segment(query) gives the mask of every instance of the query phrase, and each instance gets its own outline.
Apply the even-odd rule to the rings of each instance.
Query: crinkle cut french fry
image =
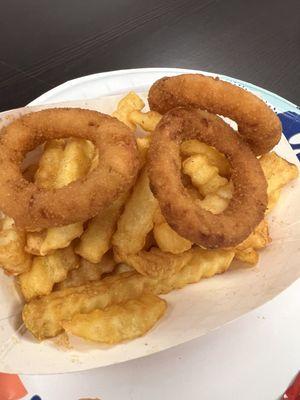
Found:
[[[52,290],[55,283],[63,281],[66,277],[69,271],[79,267],[79,257],[74,252],[73,248],[70,245],[68,248],[56,250],[54,253],[46,256],[38,256],[33,258],[33,262],[30,270],[21,274],[18,279],[21,291],[26,301],[29,301],[38,296],[43,296],[49,294]]]
[[[249,266],[253,266],[257,264],[259,260],[259,256],[258,252],[254,249],[250,247],[242,250],[236,249],[235,254],[235,258],[240,261],[246,264],[249,264]]]
[[[205,198],[196,200],[201,207],[214,214],[218,214],[224,211],[227,207],[233,195],[233,187],[232,183],[220,175],[219,170],[205,154],[194,154],[187,158],[183,163],[183,172],[190,177],[194,185],[198,188],[199,192]],[[198,146],[203,144],[200,142],[196,141]],[[205,145],[206,147],[210,146]]]
[[[264,154],[259,160],[267,180],[268,186],[267,190],[269,199],[268,208],[268,213],[274,207],[279,198],[281,189],[291,181],[299,176],[299,170],[297,166],[289,162],[278,155],[274,152],[269,152],[271,153]]]
[[[14,274],[16,275],[27,271],[30,267],[32,260],[31,255],[26,252],[24,248],[26,241],[26,233],[23,231],[16,228],[13,219],[8,217],[4,217],[0,222],[1,223],[0,236],[0,266],[9,274]]]
[[[72,182],[86,175],[89,170],[93,158],[95,153],[94,145],[89,141],[83,139],[77,138],[72,138],[67,141],[64,151],[63,157],[61,161],[59,169],[54,184],[54,188],[60,188],[67,185]]]
[[[118,253],[117,257],[120,261],[134,268],[135,270],[143,275],[155,278],[161,279],[179,273],[182,268],[186,265],[193,256],[194,250],[190,250],[177,254],[168,253],[164,252],[157,248],[153,247],[148,251],[141,251],[136,254],[120,255]]]
[[[131,91],[124,97],[120,100],[117,106],[117,110],[112,113],[112,116],[117,118],[120,121],[127,125],[131,130],[135,130],[136,126],[135,123],[132,122],[129,117],[131,112],[138,110],[139,111],[143,109],[145,105],[143,101],[135,92]]]
[[[158,206],[157,200],[154,197],[150,189],[149,182],[146,169],[143,169],[135,185],[132,193],[127,201],[123,212],[118,221],[117,229],[112,238],[112,243],[118,253],[123,254],[136,254],[144,247],[148,233],[152,230],[154,214]]]
[[[140,164],[142,168],[145,164],[146,163],[148,150],[150,146],[151,141],[151,137],[148,135],[149,136],[141,137],[137,137],[136,140],[139,153],[140,163]]]
[[[115,231],[117,226],[117,222],[128,194],[126,193],[114,202],[102,213],[93,218],[89,223],[86,229],[80,239],[75,251],[79,255],[92,263],[99,263],[106,252],[110,249],[112,236]]]
[[[264,219],[249,236],[247,239],[234,248],[235,252],[235,258],[245,263],[252,265],[256,265],[259,259],[259,255],[256,250],[264,248],[272,241],[269,235],[268,224],[267,220]]]
[[[94,147],[91,142],[81,139],[75,138],[68,140],[64,148],[62,141],[52,141],[47,145],[40,161],[40,165],[35,178],[37,184],[41,183],[42,187],[46,182],[47,188],[60,188],[85,175],[89,170],[94,153]],[[64,248],[68,246],[72,240],[81,235],[83,231],[83,224],[80,222],[65,226],[49,228],[39,233],[28,233],[26,249],[33,254],[46,255],[59,248]],[[51,171],[51,164],[49,165],[52,160],[55,168]]]
[[[154,220],[154,224],[153,233],[155,240],[159,248],[164,252],[175,254],[179,254],[184,252],[188,250],[192,247],[192,242],[179,235],[176,231],[173,230],[170,226],[165,220],[161,213],[160,209],[158,209],[155,216]]]
[[[191,139],[193,140],[188,140],[183,142],[180,149],[183,156],[188,157],[199,154],[206,156],[210,164],[218,168],[219,174],[224,177],[228,177],[230,174],[230,165],[227,159],[224,155],[214,148],[206,144],[195,139]]]
[[[142,112],[137,110],[136,110],[132,112],[131,112],[128,117],[130,121],[134,124],[139,126],[145,131],[151,132],[154,131],[157,125],[162,117],[162,115],[155,111]]]
[[[97,309],[87,314],[77,314],[69,321],[63,322],[63,327],[67,332],[85,339],[112,345],[139,337],[143,335],[152,328],[155,324],[163,315],[166,309],[167,305],[165,301],[154,295],[150,294],[143,294],[140,298],[130,300],[122,304],[116,304],[109,306],[103,310]]]
[[[135,299],[141,296],[143,292],[156,294],[167,293],[175,289],[179,289],[190,283],[198,282],[201,278],[210,277],[218,273],[222,273],[228,269],[234,256],[234,251],[220,250],[205,250],[195,247],[193,256],[189,263],[176,274],[164,279],[151,278],[143,276],[135,272],[130,272],[109,276],[100,281],[94,282],[83,286],[66,289],[52,293],[41,298],[32,300],[30,303],[26,304],[23,310],[23,319],[26,326],[31,333],[39,339],[44,339],[49,337],[53,337],[63,331],[62,323],[71,319],[78,313],[88,313],[96,309],[103,309],[110,305],[123,303],[131,299]],[[38,314],[39,318],[35,318]]]
[[[64,150],[64,142],[63,138],[58,140],[52,140],[46,143],[44,149],[43,153],[39,162],[39,165],[34,178],[35,183],[38,187],[46,189],[51,189],[55,187],[56,178],[58,173],[63,156]]]
[[[99,263],[92,263],[82,258],[80,260],[80,264],[79,268],[70,271],[66,279],[59,283],[55,285],[55,290],[59,290],[71,287],[75,287],[83,285],[89,282],[100,280],[103,274],[110,273],[115,269],[116,263],[110,251],[104,255]]]
[[[47,338],[56,336],[63,331],[62,325],[62,321],[70,320],[73,316],[79,313],[88,313],[98,308],[102,309],[112,304],[118,304],[140,296],[143,291],[144,277],[134,272],[108,276],[102,280],[90,283],[82,286],[69,288],[53,292],[47,296],[35,299],[25,305],[23,311],[23,320],[28,330],[37,338],[41,340]]]
[[[190,176],[192,182],[198,189],[201,195],[204,196],[214,193],[221,187],[227,184],[228,180],[220,175],[217,167],[210,163],[206,155],[199,154],[188,157],[182,164],[182,169],[184,173]]]
[[[222,250],[223,249],[213,250],[205,250],[198,247],[192,249],[193,251],[193,255],[191,259],[179,272],[163,279],[146,278],[143,291],[152,293],[157,295],[162,294],[166,294],[173,290],[180,289],[189,284],[195,283],[199,281],[203,278],[208,278],[226,271],[229,267],[234,257],[234,251]]]

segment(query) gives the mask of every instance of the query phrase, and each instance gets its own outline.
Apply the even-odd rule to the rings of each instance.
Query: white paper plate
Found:
[[[17,297],[12,280],[1,274],[0,299],[0,371],[29,374],[57,373],[77,371],[113,364],[152,354],[201,336],[237,318],[270,300],[300,277],[299,254],[300,226],[298,222],[300,186],[299,180],[284,190],[279,204],[270,218],[271,226],[272,245],[261,253],[261,260],[257,268],[237,270],[203,281],[167,295],[169,306],[167,314],[154,330],[144,337],[128,343],[109,348],[89,344],[81,345],[79,349],[66,350],[56,347],[50,340],[39,344],[27,333],[21,331],[15,333],[20,324],[20,301]],[[153,82],[163,76],[179,74],[185,72],[200,72],[187,70],[159,68],[118,71],[92,75],[67,82],[48,92],[32,102],[31,107],[59,102],[81,100],[73,104],[89,108],[95,108],[105,112],[110,112],[117,97],[101,98],[94,101],[86,100],[96,97],[118,95],[134,90],[140,92],[146,91]],[[250,84],[219,75],[223,79],[227,80],[253,91],[267,101],[281,116],[286,134],[296,148],[299,141],[299,128],[297,120],[297,107],[276,95]],[[275,150],[290,161],[297,164],[297,158],[284,136]]]

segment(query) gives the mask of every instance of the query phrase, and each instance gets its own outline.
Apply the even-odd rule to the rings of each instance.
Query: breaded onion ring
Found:
[[[134,184],[139,162],[135,139],[129,128],[114,118],[99,112],[74,108],[55,108],[28,114],[16,120],[6,127],[0,139],[0,207],[3,212],[14,219],[17,226],[30,230],[65,225],[89,219],[107,207],[116,198]],[[77,137],[89,140],[95,145],[101,155],[98,166],[85,177],[62,188],[50,190],[39,188],[34,184],[25,180],[20,169],[21,163],[26,153],[48,140],[67,137]]]
[[[163,214],[170,226],[182,236],[191,241],[207,248],[227,247],[235,245],[245,240],[263,218],[267,203],[267,183],[259,162],[250,149],[236,134],[234,130],[219,117],[204,111],[193,109],[189,110],[177,108],[164,115],[153,134],[148,154],[148,169],[151,188],[160,205]],[[204,209],[189,194],[181,181],[181,169],[180,146],[181,142],[188,139],[197,139],[217,149],[228,158],[231,168],[231,177],[234,187],[233,197],[228,206],[221,214],[215,215]]]
[[[276,115],[263,101],[253,94],[237,86],[219,79],[206,76],[199,74],[185,74],[177,76],[162,78],[154,83],[150,89],[148,97],[150,109],[163,114],[172,109],[172,108],[189,106],[202,109],[212,113],[222,115],[230,118],[238,123],[238,132],[247,143],[256,155],[260,155],[269,151],[279,142],[282,130],[280,120]]]

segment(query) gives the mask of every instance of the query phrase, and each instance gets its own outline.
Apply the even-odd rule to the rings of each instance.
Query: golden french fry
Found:
[[[122,263],[121,263],[117,265],[113,271],[113,274],[120,274],[126,272],[131,272],[136,271],[133,268],[126,264]]]
[[[250,235],[248,235],[250,236],[237,246],[236,247],[237,249],[242,250],[251,247],[255,249],[261,249],[266,247],[271,241],[269,234],[268,224],[267,220],[263,219],[260,223],[255,229]]]
[[[128,255],[117,254],[117,258],[122,262],[127,264],[143,275],[155,278],[162,278],[167,277],[171,275],[176,274],[187,264],[193,255],[193,250],[183,252],[179,254],[173,254],[164,252],[157,248],[153,247],[148,251],[141,251],[136,254],[126,254]]]
[[[259,255],[256,250],[264,248],[272,241],[269,235],[268,224],[267,220],[262,220],[261,222],[249,236],[247,239],[234,248],[235,252],[235,258],[247,264],[256,265],[259,259]]]
[[[165,312],[167,305],[165,301],[154,295],[150,294],[145,294],[138,298],[130,300],[122,304],[111,305],[102,310],[98,309],[86,314],[77,314],[69,321],[62,324],[64,328],[67,332],[85,339],[112,345],[139,337],[143,335],[150,330],[163,315]]]
[[[189,240],[184,238],[174,231],[167,222],[157,225],[155,225],[153,231],[156,242],[159,248],[164,252],[168,252],[174,254],[179,254],[185,252],[191,248],[192,244]]]
[[[21,274],[18,279],[22,293],[26,301],[29,301],[35,297],[50,294],[55,283],[62,281],[65,279],[69,271],[79,267],[79,259],[75,254],[71,246],[67,248],[56,250],[54,253],[46,256],[38,256],[33,258],[32,266],[30,270]]]
[[[31,255],[26,252],[24,248],[26,241],[26,233],[23,231],[16,228],[13,219],[8,217],[4,217],[0,222],[1,223],[0,236],[0,266],[9,274],[13,274],[17,275],[26,271],[29,269],[32,261]]]
[[[205,198],[201,199],[195,199],[200,206],[214,214],[218,214],[224,211],[227,207],[233,194],[233,185],[225,177],[220,176],[218,168],[214,166],[210,159],[205,154],[196,154],[187,158],[183,163],[183,172],[189,176],[190,176],[192,182],[198,189],[200,193]],[[198,145],[202,145],[202,143],[196,141]],[[192,142],[189,141],[185,143]]]
[[[89,141],[83,139],[77,138],[71,138],[66,143],[63,155],[53,186],[55,188],[60,188],[67,185],[72,182],[86,175],[90,168],[91,164],[91,160],[93,159],[95,152],[94,145]]]
[[[269,152],[271,153],[264,154],[259,160],[267,180],[268,186],[267,190],[269,199],[267,212],[271,211],[280,197],[280,193],[281,189],[291,181],[297,178],[299,174],[298,167],[279,156],[274,152]]]
[[[25,246],[25,250],[29,253],[33,255],[41,255],[41,247],[45,239],[47,233],[46,229],[41,231],[33,232],[28,232],[27,235]]]
[[[128,196],[127,192],[114,202],[102,213],[93,218],[89,223],[86,229],[80,239],[75,251],[79,255],[92,263],[96,263],[100,262],[104,254],[110,249],[112,236],[116,229],[117,225],[117,221],[120,215],[125,202]]]
[[[43,339],[56,336],[63,331],[62,325],[63,321],[70,321],[77,313],[88,313],[96,309],[103,309],[110,305],[123,303],[129,300],[139,298],[143,292],[147,293],[160,294],[167,293],[175,289],[180,289],[188,284],[197,282],[202,278],[210,277],[218,273],[225,272],[229,267],[234,255],[234,251],[230,250],[206,250],[196,247],[193,249],[193,256],[189,262],[177,273],[163,279],[152,278],[143,276],[136,272],[127,272],[115,275],[109,276],[99,281],[93,282],[79,287],[75,287],[54,292],[46,296],[33,300],[24,306],[23,313],[23,319],[27,328],[33,335],[39,339]],[[38,314],[39,318],[35,318]]]
[[[44,149],[43,153],[39,162],[39,165],[34,178],[35,183],[38,187],[46,189],[53,189],[63,156],[64,148],[65,143],[63,139],[58,140],[52,140],[46,143]]]
[[[216,194],[208,194],[203,200],[199,200],[197,201],[200,206],[206,210],[209,211],[214,214],[218,214],[224,211],[227,207],[229,202],[228,200],[221,197]]]
[[[213,194],[221,187],[228,183],[227,179],[219,175],[219,171],[217,167],[211,164],[206,156],[207,155],[197,154],[187,158],[182,164],[182,169],[184,173],[190,176],[193,185],[197,187],[201,195],[205,196],[209,194]]]
[[[281,189],[278,189],[268,194],[268,204],[267,208],[266,213],[267,214],[274,208],[280,197],[281,193]]]
[[[154,225],[153,232],[155,240],[159,248],[164,252],[175,254],[179,254],[184,252],[188,250],[192,247],[192,242],[184,238],[174,231],[170,226],[165,220],[161,213],[160,209],[158,209],[155,216],[154,221]]]
[[[55,250],[65,248],[70,245],[73,239],[78,237],[82,234],[83,230],[83,223],[75,223],[69,225],[58,227],[49,228],[46,230],[46,234],[41,244],[40,249],[40,255],[45,255],[49,254]]]
[[[151,138],[150,136],[147,136],[143,137],[138,137],[136,138],[137,146],[139,151],[140,163],[141,167],[146,163],[148,150],[150,146]]]
[[[63,331],[62,322],[72,319],[75,314],[82,313],[88,313],[96,309],[103,309],[112,304],[119,304],[140,296],[143,291],[143,287],[144,277],[134,272],[109,276],[99,281],[92,282],[82,286],[69,288],[53,292],[46,296],[31,301],[24,306],[23,313],[23,319],[27,328],[37,339],[43,339],[56,336]]]
[[[137,181],[132,193],[127,201],[123,212],[118,221],[117,229],[112,238],[112,243],[115,249],[118,254],[136,254],[144,247],[148,233],[152,230],[154,214],[158,206],[158,202],[154,197],[150,189],[147,171],[144,169],[141,173]]]
[[[135,111],[131,112],[128,117],[131,122],[135,125],[141,126],[140,127],[144,130],[150,132],[154,131],[157,125],[162,117],[162,115],[155,111],[143,112],[135,110]]]
[[[47,184],[47,188],[60,188],[85,175],[88,171],[91,165],[91,161],[94,155],[94,147],[91,142],[81,139],[74,138],[67,141],[64,150],[60,141],[52,141],[46,149],[40,161],[40,166],[36,174],[36,183]],[[65,226],[49,228],[39,233],[28,233],[26,247],[27,251],[33,254],[46,255],[57,249],[68,247],[72,240],[80,236],[83,231],[83,224],[80,222]],[[53,160],[55,173],[51,169],[51,165],[47,164]],[[40,178],[40,172],[42,175]]]
[[[189,284],[195,283],[199,281],[203,278],[208,278],[226,271],[229,267],[233,259],[235,254],[233,250],[225,250],[221,249],[213,250],[206,250],[199,247],[195,247],[188,251],[192,253],[192,257],[182,269],[177,273],[162,279],[158,279],[147,277],[144,282],[144,291],[147,293],[152,293],[157,295],[162,294],[166,294],[173,290],[180,289]]]
[[[55,290],[60,290],[65,289],[71,287],[75,287],[83,285],[89,282],[100,280],[103,275],[104,274],[113,272],[116,265],[116,263],[113,257],[112,252],[109,252],[104,255],[99,263],[92,263],[82,258],[80,260],[80,264],[79,268],[70,271],[67,276],[66,279],[55,285]]]
[[[206,156],[208,160],[210,165],[217,167],[220,175],[227,178],[230,174],[230,165],[226,157],[221,153],[213,147],[206,144],[195,139],[191,140],[184,141],[181,145],[181,154],[186,157],[190,157],[191,156],[200,154]]]
[[[206,195],[203,200],[197,200],[197,201],[201,207],[214,214],[218,214],[222,212],[226,209],[233,194],[233,186],[232,182],[229,182],[223,186],[220,187],[215,193]]]
[[[235,252],[235,258],[240,261],[251,266],[254,266],[258,263],[259,259],[259,255],[257,251],[250,247],[250,248],[245,249],[241,250],[237,249]]]
[[[112,116],[116,118],[120,121],[127,125],[131,130],[135,130],[137,128],[136,127],[135,123],[131,122],[130,118],[129,117],[132,112],[137,110],[139,111],[143,109],[145,105],[143,101],[135,92],[131,91],[124,97],[120,100],[117,106],[117,110],[112,113]]]

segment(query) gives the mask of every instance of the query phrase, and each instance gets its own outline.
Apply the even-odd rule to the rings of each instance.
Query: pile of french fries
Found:
[[[137,140],[140,157],[140,171],[134,187],[110,205],[109,209],[91,219],[66,226],[49,228],[38,232],[25,232],[17,229],[12,219],[5,216],[1,220],[0,243],[0,264],[7,273],[15,276],[19,288],[25,300],[23,319],[26,326],[34,336],[40,340],[53,337],[65,331],[88,340],[110,344],[114,344],[144,335],[166,312],[167,302],[157,296],[227,271],[234,258],[252,267],[257,264],[259,257],[258,250],[265,248],[270,242],[267,219],[263,220],[246,240],[234,248],[210,250],[203,249],[177,234],[166,221],[150,188],[147,173],[147,153],[151,140],[151,134],[162,116],[156,112],[143,112],[144,102],[136,93],[130,92],[119,103],[113,115],[134,131],[145,132]],[[181,145],[183,179],[187,190],[204,209],[216,214],[222,212],[227,206],[233,194],[233,188],[230,178],[230,167],[226,158],[215,149],[196,140],[188,140]],[[99,156],[91,142],[72,138],[64,140],[52,140],[46,144],[38,164],[30,166],[23,174],[41,188],[60,188],[85,175],[97,165]],[[259,158],[268,183],[268,213],[272,210],[279,198],[281,189],[299,174],[297,167],[272,152]]]

